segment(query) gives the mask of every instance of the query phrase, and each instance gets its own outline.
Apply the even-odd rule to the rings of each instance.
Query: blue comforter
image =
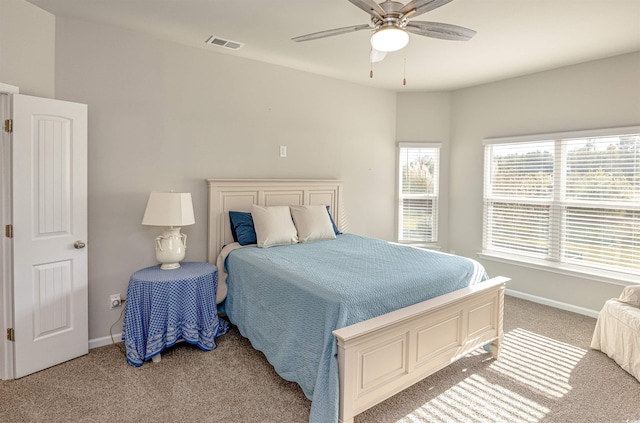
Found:
[[[385,241],[345,233],[333,240],[267,248],[247,247],[232,251],[226,259],[228,294],[225,307],[229,319],[252,344],[255,349],[261,350],[282,378],[299,384],[307,397],[312,400],[310,423],[337,422],[339,394],[337,344],[332,334],[333,330],[447,293],[487,279],[484,269],[475,260],[403,246]]]

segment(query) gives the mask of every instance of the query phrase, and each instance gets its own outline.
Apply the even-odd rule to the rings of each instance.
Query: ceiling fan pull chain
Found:
[[[406,54],[404,58],[404,62],[403,79],[403,86],[406,86]]]
[[[373,77],[373,68],[372,70],[373,62],[373,47],[372,49],[371,47],[369,56],[370,60],[370,79],[374,78]]]

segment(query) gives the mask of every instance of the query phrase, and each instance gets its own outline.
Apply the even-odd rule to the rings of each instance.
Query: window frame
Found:
[[[397,242],[399,243],[436,249],[440,248],[438,244],[439,238],[439,218],[440,196],[439,190],[440,182],[442,143],[438,142],[398,142],[396,150],[396,232],[395,237]],[[434,192],[430,194],[403,194],[403,185],[401,155],[403,149],[431,149],[436,151],[437,155],[434,172]],[[421,240],[403,239],[403,200],[408,198],[421,199],[428,199],[432,200],[432,219],[433,223],[431,231],[432,235],[430,239]]]
[[[488,215],[490,208],[487,203],[500,199],[491,195],[490,188],[491,159],[489,146],[504,144],[550,141],[554,142],[554,172],[553,195],[551,199],[538,202],[538,204],[547,204],[556,212],[569,208],[573,203],[588,207],[586,203],[565,198],[566,180],[566,153],[562,140],[597,138],[625,135],[640,134],[640,126],[623,127],[532,135],[500,138],[489,138],[484,140],[485,154],[483,190],[483,216],[482,251],[479,255],[484,258],[567,274],[583,277],[587,276],[593,279],[620,285],[624,285],[637,278],[639,274],[631,268],[628,272],[609,269],[592,265],[581,265],[562,260],[563,256],[559,248],[563,244],[557,240],[564,235],[564,227],[567,222],[565,215],[552,219],[549,230],[551,235],[549,240],[552,249],[546,258],[538,258],[520,254],[516,251],[492,250],[488,239],[491,235],[487,227],[490,218]],[[624,207],[629,210],[638,210],[634,203],[630,203]],[[598,202],[594,200],[589,206],[597,206]]]

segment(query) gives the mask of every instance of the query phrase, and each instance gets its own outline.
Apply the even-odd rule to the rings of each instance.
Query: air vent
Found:
[[[228,49],[237,50],[244,46],[245,44],[238,42],[221,38],[213,35],[206,41],[206,43],[221,47],[228,48]]]

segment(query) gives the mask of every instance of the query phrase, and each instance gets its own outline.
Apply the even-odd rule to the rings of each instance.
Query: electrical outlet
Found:
[[[118,293],[119,294],[114,294],[110,295],[110,308],[112,309],[120,307],[122,304],[122,302],[120,294]]]

